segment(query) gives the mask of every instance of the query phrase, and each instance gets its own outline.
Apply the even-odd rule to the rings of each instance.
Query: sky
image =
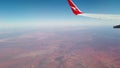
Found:
[[[37,27],[35,26],[42,27],[46,26],[48,27],[69,26],[87,25],[113,25],[114,22],[112,21],[107,21],[95,19],[77,16],[76,16],[72,13],[70,8],[67,2],[67,0],[0,0],[0,28],[4,28],[21,27]],[[110,14],[120,14],[120,10],[119,8],[120,4],[120,0],[73,0],[80,10],[81,10],[86,13]],[[106,22],[110,22],[111,23],[106,23]],[[97,23],[98,22],[100,23]]]

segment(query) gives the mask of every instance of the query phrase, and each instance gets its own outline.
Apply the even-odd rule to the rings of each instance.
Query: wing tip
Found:
[[[72,11],[75,15],[79,15],[83,14],[83,12],[79,10],[77,6],[76,6],[72,0],[68,0],[69,5]]]

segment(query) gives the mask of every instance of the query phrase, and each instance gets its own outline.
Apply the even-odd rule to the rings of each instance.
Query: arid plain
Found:
[[[0,68],[120,68],[120,31],[118,30],[111,30],[111,31],[107,29],[106,30],[98,29],[63,29],[65,30],[41,31],[37,30],[35,31],[31,31],[25,32],[27,31],[23,31],[20,33],[19,31],[13,32],[1,32],[0,35]]]

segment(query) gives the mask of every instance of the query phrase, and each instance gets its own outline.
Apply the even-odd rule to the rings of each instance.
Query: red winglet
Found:
[[[73,0],[68,0],[68,2],[74,14],[77,15],[83,14],[84,13],[80,11],[77,7],[72,1]]]

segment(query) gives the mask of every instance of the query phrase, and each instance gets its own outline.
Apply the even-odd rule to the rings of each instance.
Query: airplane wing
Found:
[[[113,16],[101,14],[85,14],[87,13],[83,14],[83,12],[79,10],[77,6],[76,6],[72,0],[68,0],[68,3],[72,11],[75,15],[82,15],[87,17],[96,18],[102,18],[103,19],[107,18],[110,19],[108,18],[117,20],[118,18],[119,17],[120,18],[119,16],[114,15],[116,16],[111,15]],[[112,28],[120,28],[120,25],[117,25]]]
[[[75,15],[79,15],[83,14],[83,12],[79,10],[72,0],[68,0],[69,5],[72,11]]]

